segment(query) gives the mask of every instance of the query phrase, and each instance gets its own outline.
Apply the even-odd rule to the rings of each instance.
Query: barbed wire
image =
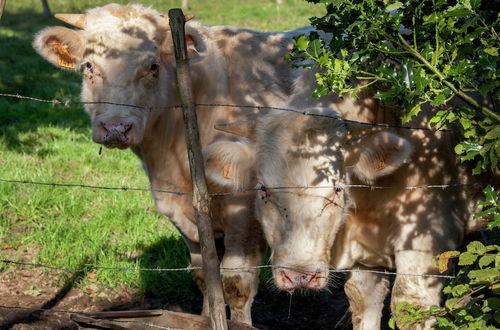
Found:
[[[405,190],[428,189],[443,189],[461,187],[472,187],[479,188],[488,185],[496,186],[500,185],[495,183],[483,183],[477,182],[475,183],[462,183],[440,184],[436,184],[409,186],[384,186],[360,184],[340,184],[335,186],[331,185],[327,186],[279,186],[271,187],[265,186],[265,190],[272,190],[276,191],[283,190],[298,190],[321,189],[344,189],[357,188],[374,190],[381,189]],[[124,186],[120,187],[92,185],[76,183],[44,182],[27,180],[5,179],[0,177],[0,182],[15,184],[38,185],[54,187],[79,188],[102,190],[125,191],[131,191],[154,192],[172,194],[182,196],[191,195],[191,192],[149,188],[133,187],[128,187]],[[233,195],[241,193],[261,191],[264,187],[255,187],[251,188],[239,189],[226,192],[219,192],[209,193],[209,196],[224,196]]]
[[[38,263],[30,263],[5,259],[0,259],[0,263],[11,264],[21,266],[26,266],[38,268],[43,268],[62,271],[70,273],[85,273],[94,270],[117,271],[166,272],[183,272],[202,269],[202,267],[192,266],[177,268],[139,268],[117,267],[110,267],[94,266],[90,265],[83,269],[73,269],[61,267],[57,267]],[[435,274],[416,274],[395,272],[387,270],[350,269],[328,269],[329,272],[336,273],[371,273],[396,276],[429,277],[452,279],[456,278],[456,276]],[[283,269],[297,271],[303,271],[302,269],[279,265],[260,265],[256,266],[236,267],[220,267],[221,272],[240,272],[258,269]]]
[[[335,120],[339,120],[349,124],[361,125],[374,127],[389,128],[412,130],[423,130],[435,132],[451,132],[447,129],[438,129],[440,130],[424,127],[414,127],[376,123],[363,122],[359,121],[345,119],[335,116],[310,112],[307,110],[302,110],[291,108],[277,107],[271,106],[249,105],[223,104],[219,103],[195,103],[195,106],[200,107],[222,107],[248,109],[269,110],[283,111],[296,113],[309,116],[329,118]],[[95,101],[91,102],[83,101],[61,100],[55,99],[44,99],[16,94],[0,93],[0,97],[8,97],[58,105],[62,105],[66,107],[73,105],[81,105],[90,104],[88,105],[103,104],[114,105],[126,107],[138,108],[151,110],[155,109],[160,110],[165,110],[178,108],[182,108],[182,105],[175,105],[160,107],[147,107],[138,105],[119,103],[104,101]]]

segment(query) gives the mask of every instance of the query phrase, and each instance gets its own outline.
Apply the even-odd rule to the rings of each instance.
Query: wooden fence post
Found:
[[[47,1],[48,0],[42,0],[43,11],[45,16],[47,17],[51,17],[52,16],[49,5]]]
[[[7,0],[0,0],[0,20],[1,18],[5,7],[6,1]]]
[[[187,54],[185,35],[185,19],[182,9],[171,9],[168,13],[174,46],[178,85],[181,101],[186,134],[186,139],[193,189],[193,205],[197,219],[197,223],[200,240],[204,277],[209,301],[211,329],[227,329],[227,324],[220,268],[214,241],[214,236],[209,214],[210,201],[205,179],[204,163],[202,153],[193,93]]]

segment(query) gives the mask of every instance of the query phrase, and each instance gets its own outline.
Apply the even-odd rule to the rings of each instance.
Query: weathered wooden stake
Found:
[[[227,325],[222,284],[219,265],[210,218],[210,201],[205,179],[204,163],[202,154],[193,93],[187,54],[185,35],[185,18],[181,9],[171,9],[168,14],[174,46],[178,86],[181,99],[186,135],[186,139],[193,189],[193,205],[197,219],[197,223],[200,240],[204,278],[206,284],[210,311],[210,317],[212,329],[227,329]]]
[[[1,18],[5,7],[6,1],[7,0],[0,0],[0,20]]]
[[[42,4],[43,8],[44,16],[49,17],[51,17],[52,16],[49,5],[47,1],[48,0],[42,0]]]

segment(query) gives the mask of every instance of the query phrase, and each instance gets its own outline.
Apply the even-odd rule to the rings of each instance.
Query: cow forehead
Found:
[[[88,11],[85,31],[86,43],[86,49],[90,48],[96,50],[106,49],[110,47],[117,49],[126,49],[138,52],[152,48],[156,44],[160,44],[166,37],[168,32],[164,29],[165,23],[160,14],[155,10],[138,5],[132,5],[124,6],[115,4],[111,4],[106,6],[92,9]]]
[[[149,58],[159,53],[159,47],[152,39],[139,37],[118,31],[109,31],[109,34],[105,31],[101,31],[96,33],[88,33],[83,56],[85,57],[92,56],[97,56],[111,59],[126,58],[130,61],[142,62],[145,58]]]
[[[163,25],[163,19],[160,15],[160,13],[150,8],[135,4],[131,5],[126,5],[110,4],[105,6],[91,9],[87,12],[87,18],[86,31],[99,31],[111,29],[124,29],[136,27],[140,27],[147,31],[147,30],[151,31]]]

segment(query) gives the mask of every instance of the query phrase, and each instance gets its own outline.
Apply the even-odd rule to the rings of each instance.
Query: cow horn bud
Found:
[[[170,30],[169,17],[165,15],[161,15],[162,18],[164,23],[164,29],[166,30]],[[186,22],[194,18],[194,15],[192,14],[185,14],[185,20]]]
[[[214,126],[215,129],[221,131],[235,135],[247,138],[255,141],[255,132],[257,124],[257,121],[239,121],[241,122],[223,123],[216,123]]]
[[[85,29],[86,25],[87,18],[86,14],[71,14],[59,13],[54,15],[56,19],[60,20],[68,24],[76,27],[81,29]]]

